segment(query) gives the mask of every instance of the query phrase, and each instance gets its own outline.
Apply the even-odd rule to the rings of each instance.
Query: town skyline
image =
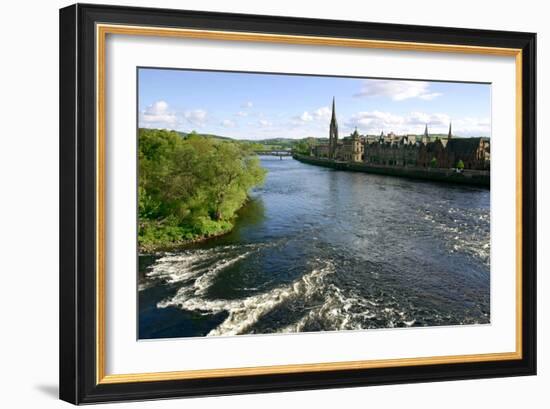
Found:
[[[491,98],[490,84],[359,78],[309,76],[278,74],[262,74],[160,69],[139,69],[138,124],[139,128],[154,128],[213,134],[238,139],[260,140],[274,138],[300,139],[305,137],[328,138],[327,127],[330,121],[332,99],[336,98],[337,106],[336,114],[342,137],[350,134],[356,129],[363,135],[376,135],[382,132],[400,135],[424,133],[427,124],[430,134],[446,134],[451,123],[456,137],[491,136],[490,106]]]

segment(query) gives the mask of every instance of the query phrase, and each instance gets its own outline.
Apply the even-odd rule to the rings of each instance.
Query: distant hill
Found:
[[[199,136],[221,140],[242,142],[252,144],[255,150],[285,149],[286,150],[295,148],[305,143],[310,146],[321,144],[328,144],[328,138],[305,137],[300,139],[286,138],[249,139],[240,139],[208,133],[195,133]],[[430,133],[430,137],[447,138],[448,134],[442,134]],[[190,133],[175,131],[184,138],[188,136]],[[349,136],[347,135],[341,135],[340,140]],[[416,137],[420,137],[424,134],[417,134]],[[453,135],[453,137],[460,138],[462,137]],[[379,136],[377,135],[367,135],[370,136]]]
[[[284,145],[291,144],[292,140],[293,139],[287,138],[269,138],[267,139],[258,140],[254,139],[255,140],[249,139],[248,139],[244,141],[250,142],[263,144],[268,145],[278,145],[282,146]]]
[[[208,133],[201,133],[195,132],[195,135],[202,137],[215,139],[223,141],[230,141],[250,145],[253,150],[255,151],[276,150],[274,149],[289,150],[291,149],[302,140],[287,138],[270,138],[261,140],[251,139],[240,139]],[[186,138],[192,133],[188,132],[174,131],[183,138]]]
[[[319,143],[325,143],[329,140],[326,138],[311,138],[313,137],[299,139],[285,138],[281,138],[253,139],[240,139],[224,136],[214,134],[204,133],[198,133],[197,131],[196,135],[203,137],[212,138],[220,140],[234,141],[246,143],[262,145],[262,148],[267,149],[291,149],[293,146],[301,141],[308,140],[315,140]],[[175,131],[178,134],[185,138],[191,134],[187,132]]]
[[[233,138],[211,134],[195,133],[199,136],[217,139],[224,140],[234,140]],[[179,131],[174,131],[183,137],[187,137],[190,133],[181,132]]]

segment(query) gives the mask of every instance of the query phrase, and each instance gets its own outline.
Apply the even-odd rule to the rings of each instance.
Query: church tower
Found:
[[[427,122],[425,126],[424,137],[428,138],[429,136],[428,127]]]
[[[351,153],[352,161],[356,162],[360,162],[364,160],[363,159],[364,147],[359,134],[356,126],[354,131],[351,135],[352,151]]]
[[[335,98],[333,97],[332,109],[332,113],[331,120],[329,128],[329,159],[336,159],[336,152],[338,140],[338,126],[336,118],[335,109]]]
[[[451,140],[452,136],[452,122],[450,122],[449,126],[448,137],[448,141]]]

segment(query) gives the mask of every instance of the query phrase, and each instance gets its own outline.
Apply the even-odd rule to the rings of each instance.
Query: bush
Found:
[[[176,132],[161,130],[139,129],[139,184],[138,188],[139,202],[139,227],[138,242],[143,248],[160,247],[219,234],[231,230],[236,211],[245,203],[249,189],[262,183],[266,174],[249,144],[203,137],[192,132],[185,139]]]

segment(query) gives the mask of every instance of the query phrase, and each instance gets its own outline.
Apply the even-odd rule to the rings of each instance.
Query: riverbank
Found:
[[[363,172],[404,178],[426,180],[449,183],[478,186],[490,188],[490,171],[464,170],[459,174],[453,169],[428,168],[408,167],[400,167],[380,165],[374,165],[357,162],[346,162],[334,161],[307,156],[294,153],[293,158],[303,163],[340,170]]]
[[[249,195],[246,200],[239,209],[236,210],[234,216],[229,220],[225,220],[221,226],[225,226],[213,232],[201,234],[196,233],[193,237],[186,237],[182,235],[176,239],[172,238],[157,242],[150,242],[146,243],[138,241],[138,252],[140,256],[151,255],[159,255],[168,252],[176,252],[191,247],[205,243],[212,240],[226,236],[235,231],[237,225],[242,218],[246,219],[246,211],[254,206],[254,202]]]
[[[206,241],[220,237],[230,233],[234,228],[234,224],[232,227],[227,229],[210,235],[201,236],[191,239],[183,239],[176,241],[164,243],[154,244],[141,244],[143,243],[138,244],[138,251],[139,255],[153,255],[165,252],[180,250],[190,245],[195,244],[206,242]]]

